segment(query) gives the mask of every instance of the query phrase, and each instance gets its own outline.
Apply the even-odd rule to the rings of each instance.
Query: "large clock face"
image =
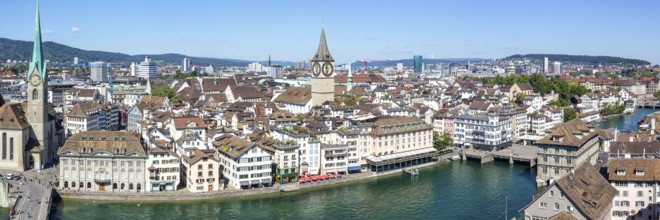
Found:
[[[323,74],[326,76],[331,76],[333,73],[333,67],[331,63],[325,63],[323,66]]]
[[[321,67],[319,63],[314,63],[313,65],[312,72],[314,76],[319,76],[321,72]]]
[[[38,86],[41,82],[41,77],[37,74],[32,74],[30,81],[30,83],[34,86]]]

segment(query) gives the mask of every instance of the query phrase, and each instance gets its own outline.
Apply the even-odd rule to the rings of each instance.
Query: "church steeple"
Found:
[[[328,49],[326,39],[324,28],[322,28],[322,31],[320,40],[318,48],[316,53],[312,61],[333,62],[334,62],[334,60],[331,55]]]
[[[346,90],[347,88],[347,93],[351,93],[350,92],[352,89],[352,77],[353,79],[352,72],[352,63],[350,63],[348,64],[349,68],[347,77]]]
[[[46,81],[46,64],[43,58],[43,54],[41,36],[40,19],[39,2],[37,1],[36,17],[35,32],[33,47],[33,51],[32,58],[27,75],[27,80],[36,71],[41,77],[43,81]]]

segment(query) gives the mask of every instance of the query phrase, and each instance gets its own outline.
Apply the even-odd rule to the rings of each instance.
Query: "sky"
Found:
[[[545,1],[511,0],[471,0],[449,1],[339,0],[236,1],[198,0],[177,1],[171,0],[123,0],[101,1],[77,0],[40,0],[43,41],[52,41],[82,49],[138,54],[180,53],[193,56],[267,61],[269,53],[273,60],[299,61],[311,59],[317,49],[321,28],[325,28],[330,51],[339,64],[356,60],[410,59],[414,55],[421,55],[425,58],[501,58],[514,54],[545,53],[583,55],[605,55],[648,60],[653,63],[660,63],[660,0],[623,1],[619,0],[567,0]],[[21,40],[32,40],[36,2],[28,0],[2,0],[0,18],[0,37]]]

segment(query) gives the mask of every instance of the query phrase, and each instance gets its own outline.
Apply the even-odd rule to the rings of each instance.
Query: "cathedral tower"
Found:
[[[324,29],[322,29],[321,36],[317,51],[311,61],[312,69],[312,84],[311,88],[312,92],[312,104],[315,106],[320,106],[325,102],[334,100],[334,91],[335,87],[334,82],[334,61],[328,49]]]

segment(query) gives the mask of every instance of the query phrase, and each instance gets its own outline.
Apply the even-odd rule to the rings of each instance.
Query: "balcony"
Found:
[[[106,178],[100,179],[96,179],[95,177],[94,181],[97,183],[109,183],[112,181],[109,179],[104,179]]]

